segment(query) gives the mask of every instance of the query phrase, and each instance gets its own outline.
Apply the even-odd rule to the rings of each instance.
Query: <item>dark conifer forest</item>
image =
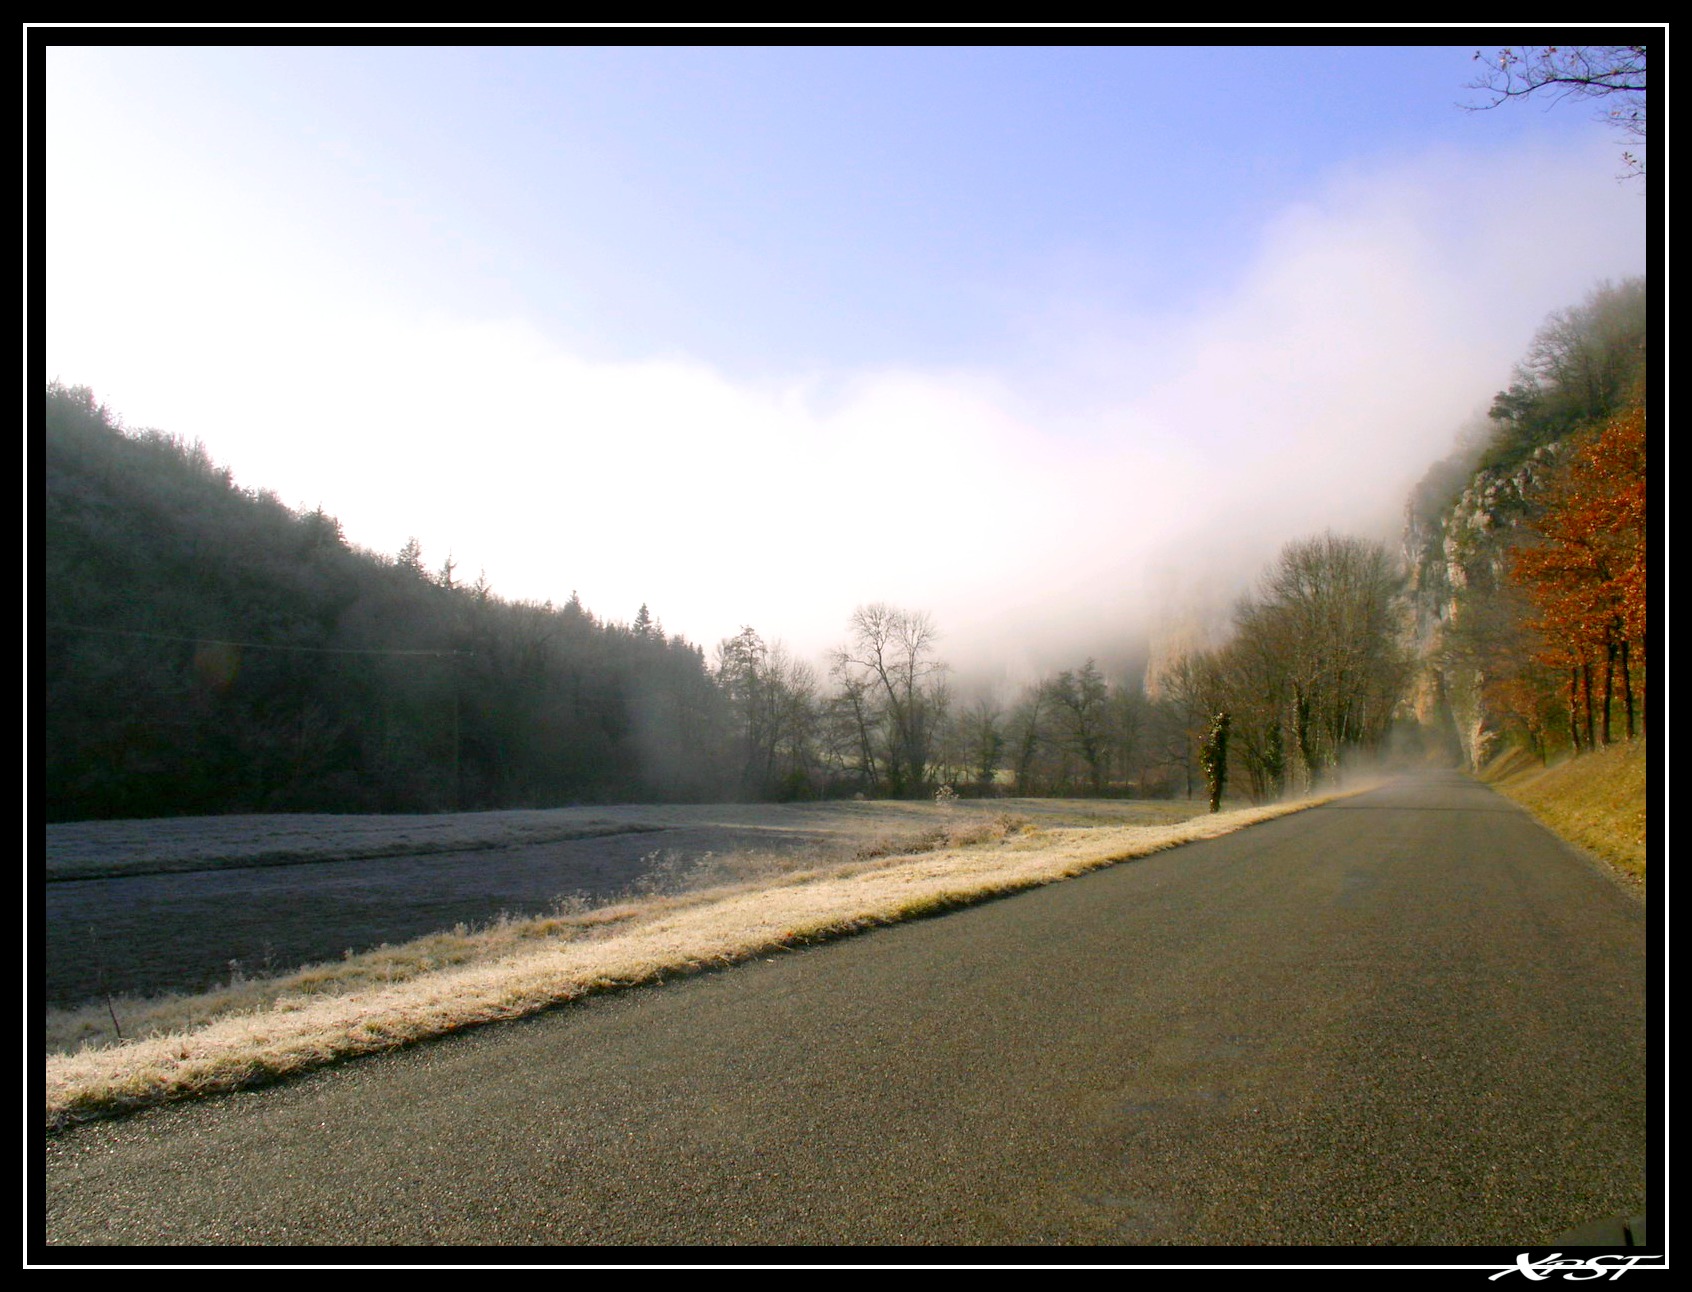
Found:
[[[573,598],[562,606],[504,602],[484,585],[423,569],[414,544],[393,559],[351,547],[331,515],[292,511],[271,493],[241,489],[202,449],[157,432],[127,433],[86,388],[53,385],[46,394],[44,599],[37,674],[43,726],[39,772],[48,820],[268,811],[374,812],[473,809],[635,798],[690,799],[726,792],[716,752],[727,712],[699,649],[642,619],[628,627],[601,622]]]

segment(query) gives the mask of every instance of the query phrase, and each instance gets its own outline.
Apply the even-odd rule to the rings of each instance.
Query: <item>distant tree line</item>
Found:
[[[735,791],[747,797],[783,799],[861,794],[867,797],[927,797],[941,790],[968,797],[1008,794],[1044,796],[1172,795],[1189,789],[1175,772],[1185,754],[1168,752],[1174,717],[1147,700],[1141,680],[1108,681],[1093,660],[1030,684],[1008,705],[984,694],[961,704],[952,691],[932,616],[877,603],[855,609],[848,623],[848,639],[831,652],[827,679],[749,627],[717,648],[716,680],[731,716],[727,763],[738,771]]]
[[[1214,811],[1230,769],[1254,802],[1271,800],[1290,792],[1317,789],[1334,777],[1348,759],[1382,749],[1414,674],[1415,657],[1406,638],[1402,572],[1382,544],[1329,534],[1288,544],[1252,593],[1237,603],[1230,638],[1218,649],[1187,652],[1166,663],[1158,679],[1158,693],[1180,716],[1190,757],[1196,753]]]
[[[354,547],[324,510],[291,510],[269,491],[243,489],[198,446],[152,431],[130,432],[84,388],[53,385],[46,392],[45,572],[39,667],[42,732],[39,774],[49,820],[272,811],[419,812],[611,801],[975,795],[1200,795],[1203,734],[1219,709],[1228,709],[1247,793],[1271,798],[1290,783],[1286,761],[1296,755],[1312,780],[1346,745],[1375,740],[1392,702],[1383,614],[1389,577],[1374,555],[1332,539],[1316,542],[1238,613],[1236,643],[1220,652],[1180,659],[1153,699],[1140,676],[1107,677],[1093,658],[1030,683],[1014,699],[955,694],[931,616],[879,603],[857,607],[821,672],[749,626],[706,652],[665,629],[644,604],[629,624],[597,618],[574,595],[562,605],[501,599],[482,577],[466,583],[450,556],[432,571],[415,539],[391,557]]]

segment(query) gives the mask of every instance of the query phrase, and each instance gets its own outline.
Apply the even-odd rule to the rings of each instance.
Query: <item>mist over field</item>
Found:
[[[49,120],[49,374],[93,387],[127,423],[199,441],[245,485],[339,517],[350,541],[391,554],[415,535],[432,571],[450,556],[463,579],[483,572],[499,596],[562,604],[574,591],[597,616],[628,622],[640,606],[707,651],[746,625],[820,663],[856,606],[878,601],[932,614],[957,677],[1004,690],[1091,656],[1120,671],[1136,668],[1156,640],[1211,631],[1284,542],[1327,529],[1393,541],[1408,488],[1499,388],[1544,315],[1644,262],[1640,193],[1613,181],[1614,143],[1598,129],[1570,139],[1478,134],[1464,146],[1404,142],[1313,168],[1298,187],[1241,171],[1213,176],[1212,207],[1255,202],[1225,246],[1125,231],[1112,243],[1056,223],[1022,279],[997,284],[976,265],[946,316],[919,275],[886,317],[924,317],[925,341],[897,360],[864,343],[853,358],[820,358],[816,343],[852,295],[781,298],[747,261],[744,293],[729,284],[685,310],[650,280],[638,290],[660,320],[644,343],[611,345],[575,314],[567,327],[522,304],[525,255],[490,245],[492,211],[474,212],[396,294],[373,243],[336,235],[297,197],[278,206],[250,165],[211,174],[216,128],[172,137],[112,112],[115,92],[64,57]],[[414,179],[375,179],[383,126],[358,145],[355,129],[320,145],[300,191],[332,194],[339,183],[391,213],[396,235],[439,223]],[[700,267],[729,252],[720,231],[681,220],[661,256]],[[590,282],[566,231],[546,251],[560,311]],[[464,257],[477,266],[481,288],[408,301]],[[114,222],[102,193],[147,191]],[[985,208],[936,208],[961,230]],[[746,358],[759,327],[763,359]]]

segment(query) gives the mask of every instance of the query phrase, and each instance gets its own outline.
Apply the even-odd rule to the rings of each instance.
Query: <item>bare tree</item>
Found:
[[[1091,791],[1096,797],[1103,793],[1108,767],[1110,744],[1108,701],[1108,687],[1094,660],[1089,658],[1080,670],[1061,672],[1049,687],[1049,693],[1056,706],[1062,741],[1087,766]]]
[[[825,711],[825,736],[830,763],[837,772],[855,779],[864,791],[875,792],[880,784],[879,759],[877,753],[877,736],[873,697],[866,679],[850,672],[840,672],[838,668],[834,671],[841,688],[828,701]]]
[[[1292,735],[1312,786],[1317,783],[1348,747],[1375,744],[1384,734],[1411,675],[1410,658],[1401,640],[1401,619],[1397,598],[1401,581],[1383,545],[1329,534],[1288,544],[1265,578],[1259,596],[1243,602],[1236,616],[1236,648],[1258,654],[1256,690],[1271,684],[1284,687],[1289,698]],[[1237,688],[1230,688],[1236,706],[1243,698]]]
[[[1009,739],[1015,763],[1014,769],[1016,792],[1020,797],[1033,795],[1050,786],[1040,779],[1042,755],[1050,742],[1049,729],[1052,719],[1052,705],[1048,686],[1037,684],[1027,688],[1011,716]]]
[[[1184,652],[1172,660],[1160,671],[1156,680],[1159,705],[1171,719],[1167,734],[1167,752],[1179,761],[1188,800],[1194,796],[1197,753],[1204,739],[1210,719],[1223,702],[1222,674],[1217,658],[1209,651]]]
[[[1247,600],[1236,613],[1237,636],[1216,655],[1218,681],[1231,713],[1230,737],[1236,753],[1235,765],[1243,767],[1254,802],[1278,799],[1285,786],[1285,729],[1288,706],[1289,642],[1282,628],[1277,607],[1260,607]]]
[[[1147,721],[1148,703],[1142,687],[1138,685],[1117,685],[1111,692],[1108,717],[1110,752],[1126,794],[1129,787],[1137,782],[1143,770],[1141,743]]]
[[[719,687],[729,699],[734,714],[741,766],[741,789],[756,796],[788,797],[806,791],[813,764],[812,748],[816,725],[815,674],[810,665],[793,659],[781,643],[767,644],[754,629],[745,626],[739,634],[718,644],[715,677]]]
[[[959,739],[970,776],[983,793],[994,785],[1008,745],[1004,724],[1004,716],[998,707],[987,698],[980,698],[959,719]]]
[[[856,609],[849,620],[850,642],[833,653],[832,670],[848,698],[859,730],[864,765],[870,776],[879,756],[882,784],[893,798],[921,792],[946,705],[946,692],[939,680],[947,667],[934,655],[938,634],[927,612],[910,612],[877,603]]]
[[[1471,110],[1487,110],[1512,100],[1538,95],[1557,101],[1569,98],[1607,100],[1602,116],[1642,149],[1647,140],[1647,45],[1615,46],[1538,46],[1502,49],[1488,55],[1477,51],[1473,58],[1486,65],[1487,71],[1467,87],[1488,94],[1490,101]],[[1645,168],[1643,157],[1624,150],[1623,157],[1629,176],[1644,176]]]

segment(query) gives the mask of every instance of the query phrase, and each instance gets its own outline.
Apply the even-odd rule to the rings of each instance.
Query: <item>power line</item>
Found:
[[[213,639],[58,623],[50,623],[45,626],[52,631],[76,631],[200,645],[230,646],[244,649],[282,651],[302,653],[326,653],[356,655],[447,657],[473,657],[475,653],[470,651],[448,650],[373,648],[336,648],[260,643]]]

